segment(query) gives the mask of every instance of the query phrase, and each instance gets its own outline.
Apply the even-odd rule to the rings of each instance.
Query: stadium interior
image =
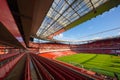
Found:
[[[75,27],[80,24],[84,23],[89,20],[103,14],[111,9],[119,6],[120,0],[0,0],[0,80],[120,80],[120,36],[111,37],[102,39],[98,39],[83,41],[79,41],[75,42],[70,40],[60,40],[53,38],[56,36]]]

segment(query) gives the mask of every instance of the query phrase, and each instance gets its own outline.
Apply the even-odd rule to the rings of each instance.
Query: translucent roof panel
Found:
[[[45,38],[51,35],[52,34],[53,34],[59,30],[62,29],[68,25],[81,17],[95,8],[102,4],[106,2],[108,0],[54,0],[54,1],[46,16],[43,21],[39,29],[36,34],[38,36],[36,37]]]

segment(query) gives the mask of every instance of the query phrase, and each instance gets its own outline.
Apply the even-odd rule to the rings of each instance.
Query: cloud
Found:
[[[93,37],[92,40],[101,39],[103,38],[101,37]]]
[[[118,32],[118,35],[120,35],[120,32]]]
[[[72,37],[67,37],[63,35],[65,34],[60,34],[56,36],[55,35],[54,39],[64,41],[75,41],[78,40]]]
[[[58,35],[57,34],[56,39],[58,39],[63,38],[63,34],[62,33]]]

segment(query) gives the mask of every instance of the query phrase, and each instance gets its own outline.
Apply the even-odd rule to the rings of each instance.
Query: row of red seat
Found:
[[[18,55],[18,53],[13,53],[9,54],[4,54],[0,55],[0,62],[7,59],[16,55]]]
[[[94,78],[99,80],[103,80],[104,79],[99,76],[94,75],[97,73],[90,71],[80,68],[74,66],[70,64],[65,63],[57,60],[54,60],[57,62],[69,67],[78,71],[79,71],[88,76],[94,77]]]
[[[1,67],[0,68],[0,80],[3,80],[9,73],[14,67],[19,60],[21,59],[24,54],[24,53],[21,54],[17,56],[17,57],[6,64],[5,64]]]
[[[33,80],[31,79],[30,68],[30,59],[28,53],[27,56],[25,68],[25,76],[24,80]]]
[[[39,61],[36,60],[38,59],[34,59],[36,58],[32,56],[32,61],[34,64],[35,66],[36,64],[37,69],[35,69],[39,71],[36,71],[40,73],[36,73],[41,75],[37,77],[41,80],[52,80],[52,78],[47,71],[39,62]]]
[[[43,57],[38,56],[35,54],[31,54],[31,55],[33,58],[37,66],[40,67],[40,71],[42,76],[44,75],[44,78],[48,78],[48,79],[45,80],[51,80],[53,78],[56,80],[91,80],[96,79],[91,77],[90,77],[83,74],[77,71],[76,70],[69,67],[68,67],[56,62],[53,60],[48,59]],[[48,77],[52,77],[50,78],[47,77],[49,76],[46,77],[45,74],[51,75]],[[43,71],[44,69],[44,73]]]

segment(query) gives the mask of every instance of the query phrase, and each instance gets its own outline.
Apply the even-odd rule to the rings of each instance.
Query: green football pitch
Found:
[[[78,67],[81,67],[86,69],[91,70],[95,72],[109,76],[110,76],[114,77],[114,73],[116,73],[119,77],[120,79],[120,56],[109,55],[103,54],[93,54],[82,53],[78,54],[75,54],[67,56],[65,56],[57,58],[56,59],[61,61],[66,62],[70,64],[74,65]]]

